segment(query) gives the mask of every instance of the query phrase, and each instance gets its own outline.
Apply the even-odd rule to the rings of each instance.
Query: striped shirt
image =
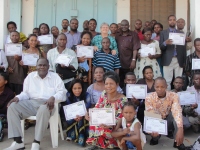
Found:
[[[200,59],[196,54],[196,52],[193,53],[188,56],[187,56],[186,60],[186,64],[185,71],[190,73],[191,76],[189,86],[192,86],[193,85],[193,81],[192,83],[194,73],[200,72],[200,70],[192,70],[192,59]]]
[[[92,61],[93,66],[98,67],[96,66],[101,66],[107,71],[115,71],[113,70],[121,68],[120,61],[118,55],[113,55],[110,53],[107,54],[102,50],[98,51],[94,54],[93,63]]]

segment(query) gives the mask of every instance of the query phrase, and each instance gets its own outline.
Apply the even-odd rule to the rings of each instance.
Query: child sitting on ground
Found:
[[[136,116],[135,106],[134,106],[133,102],[129,101],[130,102],[126,102],[123,107],[122,110],[123,117],[118,121],[117,125],[111,134],[113,137],[118,139],[118,144],[121,150],[129,150],[127,149],[136,150],[142,150],[144,145],[145,142],[146,144],[146,138],[143,132],[142,131],[142,126]]]

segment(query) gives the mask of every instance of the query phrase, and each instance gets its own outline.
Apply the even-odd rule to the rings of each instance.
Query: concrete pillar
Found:
[[[129,22],[130,24],[130,0],[117,0],[117,23],[120,23],[123,19],[127,19]]]
[[[0,34],[1,32],[0,37],[0,49],[4,49],[4,46],[6,38],[8,34],[7,27],[7,22],[9,21],[10,17],[10,0],[0,0],[0,19],[1,17],[0,22]]]
[[[200,17],[199,19],[200,15],[200,7],[199,9],[200,4],[200,0],[190,0],[190,21],[193,28],[192,38],[194,39],[196,38],[200,38],[200,27],[199,29],[200,25]]]
[[[176,8],[175,11],[176,9],[176,15],[177,19],[182,18],[184,19],[186,24],[184,30],[185,34],[187,32],[188,28],[190,25],[187,24],[187,20],[188,6],[188,0],[176,0],[176,6],[175,4]]]

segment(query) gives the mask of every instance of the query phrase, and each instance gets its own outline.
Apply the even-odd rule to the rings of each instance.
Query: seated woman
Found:
[[[3,129],[3,121],[6,117],[7,111],[7,105],[10,100],[14,98],[15,95],[13,91],[7,86],[8,80],[8,75],[5,73],[0,73],[0,140],[1,142],[4,136]]]
[[[146,142],[146,138],[142,130],[142,128],[141,124],[137,118],[136,117],[136,113],[135,106],[133,102],[129,101],[130,102],[125,103],[122,109],[122,111],[123,117],[118,121],[117,125],[111,135],[115,138],[117,138],[119,142],[119,147],[123,150],[129,150],[127,149],[136,150],[142,150],[143,147]]]
[[[88,136],[89,124],[87,120],[85,120],[85,117],[83,117],[77,116],[77,118],[70,120],[67,121],[67,129],[66,133],[67,135],[67,140],[72,140],[82,146],[85,146],[85,142]],[[72,81],[69,90],[67,94],[67,98],[66,103],[67,105],[80,101],[84,100],[86,108],[87,109],[89,109],[91,106],[91,102],[89,94],[86,92],[85,94],[83,91],[83,84],[81,80],[79,79],[75,79],[73,80]]]
[[[143,32],[144,36],[144,40],[141,41],[141,48],[138,52],[138,58],[136,64],[136,68],[134,70],[135,74],[137,79],[142,78],[143,78],[142,69],[147,65],[152,66],[154,72],[154,78],[156,78],[162,76],[161,74],[159,65],[156,59],[160,57],[161,56],[161,52],[158,41],[154,40],[151,39],[152,33],[152,29],[150,28],[144,28]],[[144,48],[153,48],[155,50],[155,54],[154,55],[148,54],[148,56],[141,56],[141,49],[143,49]]]
[[[154,77],[153,70],[151,66],[145,66],[142,71],[143,73],[143,78],[139,80],[138,81],[136,84],[143,84],[147,85],[147,93],[155,92],[154,86],[154,82],[155,82],[153,78]],[[138,108],[137,117],[143,126],[144,118],[145,102],[145,100],[144,99],[138,100],[135,99],[134,103],[138,106],[139,106]]]
[[[103,79],[104,77],[104,73],[106,77],[107,76],[113,74],[113,72],[106,72],[105,74],[105,71],[103,67],[99,66],[98,66],[94,68],[94,80],[96,81],[87,88],[87,92],[90,94],[91,98],[92,107],[96,106],[95,105],[98,101],[101,95],[101,94],[105,89],[105,84]],[[123,93],[122,89],[121,89],[118,85],[117,90],[119,93]]]
[[[119,84],[119,76],[115,73],[113,71],[113,75],[106,76],[104,79],[105,87],[105,91],[103,91],[99,100],[95,106],[95,108],[113,108],[115,109],[115,113],[116,123],[121,117],[122,119],[122,108],[125,102],[127,102],[127,98],[124,95],[117,92],[117,88]],[[89,137],[86,142],[88,144],[93,146],[87,149],[89,150],[93,150],[98,148],[99,147],[104,149],[109,148],[113,149],[114,148],[118,147],[117,141],[111,135],[112,132],[114,128],[114,126],[109,126],[104,125],[100,126],[90,126]],[[89,120],[89,116],[90,115],[86,114],[86,119]]]

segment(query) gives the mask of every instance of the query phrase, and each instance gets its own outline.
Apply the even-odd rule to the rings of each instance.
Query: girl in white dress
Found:
[[[151,39],[152,33],[152,32],[151,28],[145,28],[143,31],[144,36],[144,40],[141,41],[141,48],[138,52],[137,57],[136,68],[134,70],[135,74],[137,79],[142,78],[143,78],[143,74],[142,71],[145,66],[150,66],[152,67],[154,72],[154,79],[158,77],[163,76],[161,74],[159,65],[156,59],[160,57],[161,57],[161,51],[159,46],[159,42]]]
[[[143,132],[142,131],[142,126],[138,119],[134,116],[136,116],[135,104],[134,106],[133,102],[129,101],[130,102],[126,102],[123,107],[122,110],[123,117],[119,120],[116,126],[111,135],[115,138],[119,139],[118,140],[118,146],[119,146],[121,150],[142,150],[144,145],[145,142],[146,144],[146,138]]]

